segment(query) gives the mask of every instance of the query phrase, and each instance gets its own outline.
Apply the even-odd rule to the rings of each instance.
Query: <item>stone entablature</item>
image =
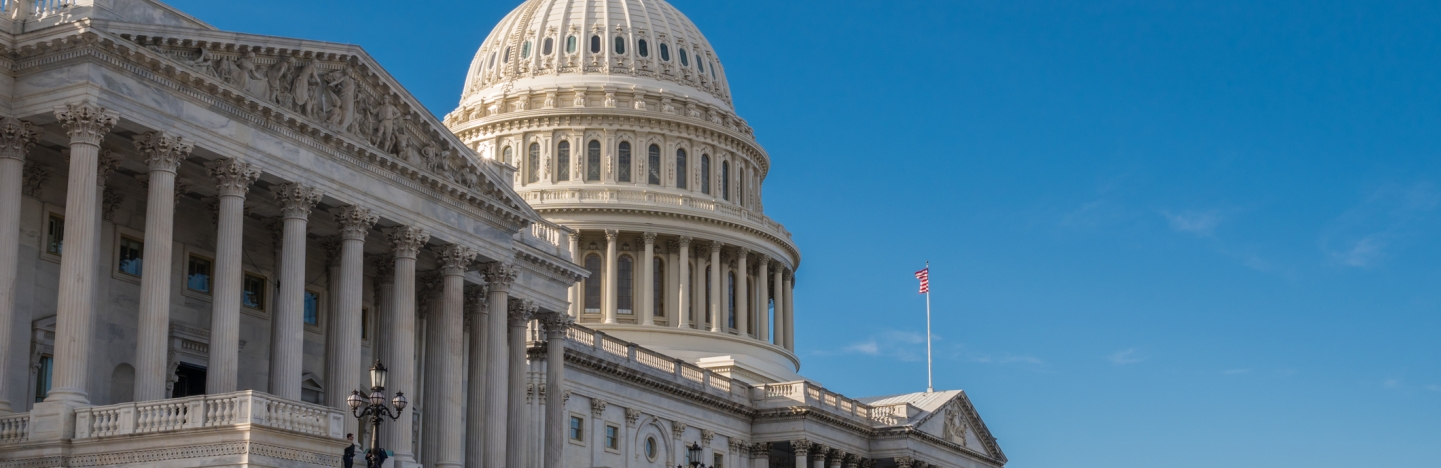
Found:
[[[746,144],[754,145],[756,139],[754,130],[746,121],[730,111],[689,98],[670,95],[661,89],[647,90],[636,87],[621,89],[608,85],[578,86],[562,88],[539,88],[507,93],[482,99],[477,103],[466,105],[447,115],[443,121],[453,129],[458,131],[490,125],[498,122],[543,115],[553,115],[558,111],[583,111],[588,114],[664,118],[723,134]],[[560,99],[559,96],[575,96],[575,99]],[[747,148],[763,155],[763,150]]]

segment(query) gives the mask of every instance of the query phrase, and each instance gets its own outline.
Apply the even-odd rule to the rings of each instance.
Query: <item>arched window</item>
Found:
[[[621,142],[619,145],[617,161],[617,178],[618,182],[631,182],[632,176],[631,146],[629,142]]]
[[[503,162],[508,165],[515,166],[513,150],[509,145],[503,148],[502,154]]]
[[[637,51],[640,57],[648,57],[648,44],[646,40],[642,39],[638,39],[637,44]]]
[[[590,272],[590,276],[585,279],[585,293],[584,304],[585,312],[599,312],[602,300],[602,286],[601,282],[602,274],[602,261],[599,255],[592,253],[585,258],[584,265],[586,269]]]
[[[678,149],[676,157],[676,187],[682,189],[686,189],[688,176],[687,171],[687,156],[684,149]]]
[[[695,55],[697,59],[696,60],[696,65],[698,69],[702,74],[706,70],[703,64],[704,60],[702,59],[702,55],[698,51]]]
[[[668,45],[665,43],[660,43],[660,56],[663,61],[670,61],[670,55]]]
[[[588,143],[587,152],[587,166],[586,181],[599,181],[601,172],[601,146],[598,140],[593,140]]]
[[[726,200],[730,200],[730,167],[728,161],[723,161],[721,167],[721,186],[722,198]]]
[[[492,56],[490,58],[488,67],[493,69],[495,65],[497,56],[497,52],[492,52]]]
[[[634,299],[633,293],[634,289],[634,263],[632,257],[628,255],[623,255],[619,257],[617,267],[618,274],[617,285],[617,304],[618,312],[622,314],[632,314],[634,309],[633,305]]]
[[[689,67],[689,62],[687,53],[686,49],[682,48],[679,51],[680,59],[682,66]]]
[[[572,35],[567,37],[566,44],[566,53],[571,54],[576,53],[577,43],[578,40],[576,36]]]
[[[570,164],[570,145],[568,141],[562,141],[558,144],[557,155],[557,159],[556,172],[558,181],[570,181],[570,176],[569,172]]]
[[[653,300],[654,317],[665,317],[664,302],[665,283],[664,280],[665,276],[664,263],[661,258],[658,256],[653,258],[653,295],[652,302]]]
[[[700,172],[701,178],[700,182],[701,186],[701,192],[704,194],[711,194],[710,167],[710,160],[708,155],[704,154],[703,153],[700,164]]]
[[[626,41],[624,37],[620,36],[615,36],[614,41],[615,53],[619,55],[625,54],[626,45]]]
[[[554,42],[553,38],[547,38],[543,41],[542,50],[543,55],[550,55],[553,51]]]
[[[661,185],[661,176],[660,149],[658,145],[651,145],[648,150],[648,183],[652,185]]]
[[[736,304],[736,277],[733,272],[728,274],[727,283],[727,306],[728,327],[733,329],[737,327]]]
[[[528,173],[526,177],[529,183],[539,182],[540,168],[540,146],[536,143],[532,143],[529,148]]]
[[[504,53],[502,57],[502,63],[508,63],[509,59],[511,55],[511,47],[507,46],[504,50]]]
[[[601,44],[602,44],[600,36],[596,35],[591,38],[590,51],[592,53],[601,53]]]
[[[522,50],[521,59],[528,59],[530,56],[532,45],[531,41],[525,41],[523,45]]]
[[[713,79],[718,79],[716,72],[716,66],[714,62],[711,62],[710,67],[710,72],[711,74]]]

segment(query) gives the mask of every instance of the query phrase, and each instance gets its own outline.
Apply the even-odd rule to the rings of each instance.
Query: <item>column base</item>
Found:
[[[36,403],[30,413],[31,417],[29,425],[29,441],[52,441],[73,439],[75,435],[75,408],[85,406],[66,401],[47,401]]]

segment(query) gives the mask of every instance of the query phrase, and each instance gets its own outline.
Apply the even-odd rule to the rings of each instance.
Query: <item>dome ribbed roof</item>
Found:
[[[482,44],[473,61],[462,98],[463,105],[476,95],[481,99],[513,89],[539,89],[572,86],[600,85],[618,88],[639,88],[701,99],[733,111],[724,69],[710,44],[687,17],[664,0],[528,0],[507,15],[494,29]]]

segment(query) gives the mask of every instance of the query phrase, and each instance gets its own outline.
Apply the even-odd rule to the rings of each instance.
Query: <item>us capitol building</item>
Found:
[[[409,404],[381,425],[379,444],[393,453],[386,466],[513,468],[705,466],[715,468],[1000,468],[1008,461],[962,390],[860,398],[848,397],[799,375],[793,293],[800,252],[786,228],[765,214],[763,183],[773,161],[733,106],[724,63],[693,23],[664,0],[527,0],[500,21],[474,57],[458,109],[440,119],[432,115],[359,46],[222,31],[156,0],[2,0],[0,10],[0,274],[0,467],[337,467],[349,433],[370,450],[372,425],[360,423],[347,403],[366,405],[376,360],[388,367],[377,405],[402,393]]]

